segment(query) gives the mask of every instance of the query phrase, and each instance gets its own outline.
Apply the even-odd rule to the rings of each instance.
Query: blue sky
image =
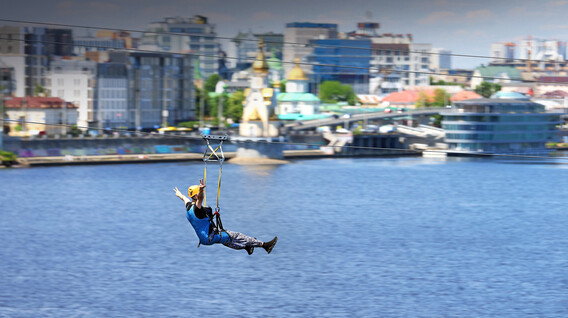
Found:
[[[298,0],[275,1],[239,0],[163,0],[159,1],[141,0],[67,0],[46,1],[26,0],[16,1],[0,0],[3,8],[0,12],[0,18],[33,21],[143,30],[149,22],[159,21],[168,16],[190,16],[196,14],[208,16],[211,23],[217,24],[218,35],[232,37],[239,31],[271,32],[283,33],[286,22],[309,22],[338,23],[340,31],[353,31],[357,22],[367,21],[380,22],[381,32],[401,34],[412,33],[416,43],[430,43],[435,47],[448,49],[457,54],[489,55],[490,43],[505,41],[517,41],[528,36],[568,41],[568,1],[492,0],[469,1],[457,0],[401,0],[397,1],[369,0],[328,0],[324,1]],[[485,58],[453,58],[454,67],[472,67],[489,63]]]

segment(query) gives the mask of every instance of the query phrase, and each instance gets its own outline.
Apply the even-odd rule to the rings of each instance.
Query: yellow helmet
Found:
[[[192,197],[198,194],[200,189],[200,186],[198,185],[193,185],[188,188],[188,193],[189,197]]]

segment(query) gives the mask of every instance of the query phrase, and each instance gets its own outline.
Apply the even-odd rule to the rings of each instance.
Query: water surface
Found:
[[[487,160],[440,160],[416,158],[395,159],[332,159],[299,161],[275,167],[253,167],[224,164],[220,201],[224,227],[269,241],[276,234],[280,239],[270,256],[258,248],[252,256],[218,245],[197,247],[197,238],[186,220],[182,201],[175,197],[172,187],[187,188],[203,175],[203,165],[192,163],[146,164],[15,169],[0,169],[0,317],[209,317],[215,315],[251,317],[568,317],[568,165],[506,163]],[[208,176],[208,205],[216,205],[216,170],[211,164]]]

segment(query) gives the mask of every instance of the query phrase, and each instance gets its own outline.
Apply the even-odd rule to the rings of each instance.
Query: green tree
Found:
[[[357,98],[351,86],[342,84],[338,81],[324,81],[319,88],[319,98],[325,103],[347,102],[351,105],[355,105]]]
[[[199,118],[200,118],[201,109],[200,104],[201,106],[201,99],[204,93],[204,90],[199,88],[195,86],[195,97],[196,113],[196,117]],[[204,109],[205,116],[207,113],[207,109]]]
[[[501,86],[500,84],[483,81],[480,85],[476,87],[474,91],[478,94],[486,98],[490,98],[493,94],[501,90]]]
[[[215,92],[215,89],[217,84],[221,79],[221,77],[217,74],[213,74],[209,76],[204,84],[204,87],[205,91],[210,92]]]
[[[451,95],[446,92],[445,90],[438,88],[434,91],[434,101],[427,106],[432,106],[439,107],[448,105],[450,103],[450,99]]]
[[[284,80],[280,81],[280,86],[279,84],[280,91],[281,93],[285,93],[286,91],[286,84],[287,80]]]
[[[224,112],[226,118],[231,118],[235,122],[239,122],[242,117],[243,111],[244,105],[243,107],[243,102],[245,98],[243,91],[237,91],[231,95],[228,99],[228,105]]]
[[[431,99],[424,91],[420,91],[418,94],[418,97],[415,103],[415,105],[417,108],[424,107],[428,107],[430,106],[432,102],[429,100]]]
[[[226,93],[221,94],[217,94],[213,93],[214,94],[209,94],[206,105],[206,111],[205,109],[206,115],[208,115],[214,122],[216,117],[217,119],[218,117],[218,113],[219,99],[222,94],[223,114],[225,118],[226,116],[226,112],[229,106],[229,95]]]
[[[34,96],[45,96],[46,91],[44,87],[39,84],[36,83],[36,84],[34,88]]]
[[[2,164],[9,167],[16,163],[17,163],[17,156],[13,153],[8,151],[4,151],[0,150],[0,164]]]
[[[441,80],[434,81],[433,77],[430,77],[430,85],[435,86],[449,86],[451,85],[456,86],[460,86],[464,87],[465,85],[463,84],[451,82],[449,82]]]
[[[443,116],[439,114],[437,114],[432,116],[434,120],[433,121],[432,125],[435,127],[441,128],[442,126],[441,121],[442,123],[443,117]]]

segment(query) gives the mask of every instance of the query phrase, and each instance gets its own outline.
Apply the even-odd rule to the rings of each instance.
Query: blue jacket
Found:
[[[207,245],[211,245],[217,243],[226,243],[230,242],[230,238],[227,233],[223,231],[221,235],[213,233],[213,227],[206,213],[203,213],[203,218],[199,218],[194,211],[195,205],[191,204],[187,209],[186,217],[194,229],[198,237],[201,244]]]

